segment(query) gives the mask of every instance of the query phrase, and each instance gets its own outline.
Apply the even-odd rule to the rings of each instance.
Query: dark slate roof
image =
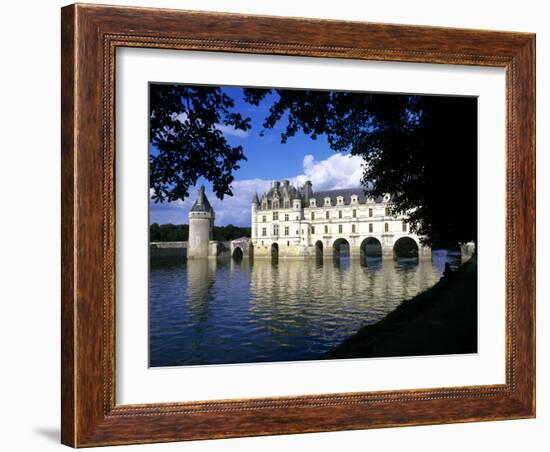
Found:
[[[313,191],[313,198],[315,198],[317,207],[323,206],[325,197],[330,197],[332,206],[337,205],[337,197],[343,196],[344,200],[344,205],[349,205],[351,202],[351,195],[357,195],[358,203],[364,204],[367,199],[363,188],[352,188],[350,189],[340,189],[321,191],[317,192]],[[383,197],[378,197],[373,200],[377,203],[381,203],[383,201]]]
[[[324,198],[330,197],[332,206],[337,205],[337,197],[342,196],[344,199],[344,205],[350,205],[352,195],[357,195],[358,203],[365,204],[367,200],[364,189],[360,187],[356,188],[328,190],[316,192],[312,188],[311,183],[307,184],[302,187],[297,188],[287,182],[282,184],[276,180],[269,190],[262,195],[262,200],[267,199],[270,203],[276,193],[281,201],[288,195],[289,199],[299,199],[305,202],[304,207],[309,207],[309,203],[306,198],[308,194],[310,199],[315,198],[317,207],[322,207],[324,204]],[[374,199],[375,203],[380,203],[384,201],[381,196]],[[269,203],[269,209],[272,207]]]
[[[281,201],[287,196],[289,200],[297,199],[301,199],[301,194],[297,188],[290,184],[286,185],[276,182],[265,195],[270,201],[276,193]]]
[[[192,212],[213,212],[213,208],[209,202],[204,190],[204,186],[201,186],[199,190],[198,196],[195,202],[190,210]]]

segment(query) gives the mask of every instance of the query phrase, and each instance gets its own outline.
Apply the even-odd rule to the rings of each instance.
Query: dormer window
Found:
[[[356,195],[352,195],[351,198],[351,203],[353,204],[357,203],[358,199]]]
[[[300,207],[300,201],[295,201],[294,203],[294,207],[295,209],[299,209]]]
[[[325,199],[324,197],[324,204],[325,206],[329,206],[331,205],[331,201],[330,197],[326,197]]]
[[[338,205],[342,205],[343,203],[343,198],[342,196],[338,196],[337,199],[337,203]]]
[[[387,193],[384,197],[384,201],[386,201],[386,202],[390,200],[390,195],[388,194]]]
[[[279,201],[276,199],[272,201],[272,208],[274,209],[278,209],[279,207]]]
[[[310,207],[316,207],[316,199],[310,199]]]
[[[284,207],[285,209],[290,208],[290,201],[287,199],[285,199],[284,202]]]

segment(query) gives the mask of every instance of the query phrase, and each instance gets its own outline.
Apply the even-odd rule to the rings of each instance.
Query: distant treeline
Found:
[[[188,224],[162,224],[154,223],[150,225],[150,242],[188,241],[189,232],[189,228]],[[251,227],[240,227],[230,224],[226,226],[214,226],[213,231],[213,240],[226,241],[244,237],[251,237]]]

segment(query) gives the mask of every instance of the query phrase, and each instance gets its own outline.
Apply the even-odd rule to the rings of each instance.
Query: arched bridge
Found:
[[[230,243],[230,254],[232,258],[239,259],[248,258],[253,256],[253,247],[252,242],[250,238],[243,237],[238,239],[232,240]]]

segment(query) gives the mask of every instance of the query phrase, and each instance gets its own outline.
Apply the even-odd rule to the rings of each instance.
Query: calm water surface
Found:
[[[150,274],[149,356],[151,366],[170,366],[305,360],[316,359],[354,333],[362,326],[378,321],[405,299],[410,298],[432,286],[439,280],[446,261],[456,268],[460,263],[460,254],[434,250],[432,260],[369,258],[367,263],[345,257],[337,261],[293,260],[281,260],[277,263],[258,259],[253,262],[228,260],[199,260],[176,262],[152,262]]]

